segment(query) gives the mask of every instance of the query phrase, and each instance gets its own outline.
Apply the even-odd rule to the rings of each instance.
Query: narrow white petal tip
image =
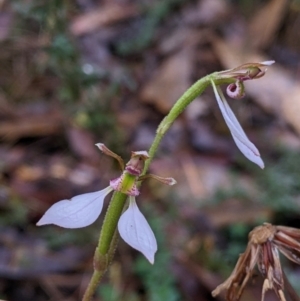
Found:
[[[155,260],[154,255],[150,257],[146,257],[146,255],[144,254],[148,261],[153,265]]]
[[[54,204],[49,208],[38,222],[37,226],[52,224],[65,228],[80,228],[85,227],[93,223],[98,217],[101,213],[105,196],[113,190],[110,186],[100,191],[79,195],[74,197],[70,200],[63,200],[58,202]]]
[[[257,164],[261,169],[264,169],[265,166],[263,161],[260,156],[257,156],[255,161],[251,161]]]
[[[154,234],[145,218],[139,209],[135,201],[134,197],[130,197],[130,201],[128,209],[123,213],[118,223],[118,228],[120,235],[124,241],[128,244],[133,248],[139,251],[146,257],[148,261],[152,264],[154,263],[154,257],[157,250],[157,243]]]
[[[260,162],[256,164],[262,169],[266,168],[265,167],[265,164],[263,160],[260,158],[259,157],[260,161],[259,159]]]
[[[221,89],[214,84],[213,80],[212,83],[213,89],[220,109],[224,119],[228,127],[237,146],[244,155],[248,159],[259,166],[259,167],[264,168],[264,164],[261,158],[258,150],[254,144],[249,140],[238,121],[228,104]]]
[[[275,61],[273,60],[269,60],[271,61],[266,61],[259,63],[263,65],[269,66],[275,63]]]
[[[168,182],[167,184],[170,186],[174,186],[173,185],[177,184],[177,181],[173,178],[167,178]]]
[[[262,169],[264,169],[265,166],[263,160],[262,161],[261,157],[257,157],[252,160],[248,158],[249,160],[256,164]]]
[[[42,218],[41,218],[36,224],[36,226],[40,226],[48,224],[42,220],[44,219]]]
[[[260,154],[258,150],[254,144],[245,136],[246,137],[236,137],[232,132],[232,136],[237,146],[244,156],[252,162],[256,164],[261,168],[263,169],[264,167],[264,163],[260,156]]]
[[[149,158],[150,157],[147,151],[134,151],[133,150],[132,155],[137,156],[144,156],[145,158]]]
[[[94,144],[102,151],[104,150],[102,149],[106,146],[102,143],[96,143],[98,144]]]

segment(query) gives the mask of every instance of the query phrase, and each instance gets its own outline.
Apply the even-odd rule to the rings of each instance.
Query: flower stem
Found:
[[[102,276],[105,274],[98,271],[94,270],[93,274],[91,278],[87,288],[82,299],[82,301],[88,301],[92,300],[92,298],[97,288],[98,284],[102,278]]]
[[[109,251],[108,249],[107,263],[100,271],[99,266],[99,262],[96,261],[99,256],[100,255],[96,253],[100,250],[96,248],[94,260],[94,271],[87,288],[83,297],[82,301],[90,301],[94,294],[98,286],[98,285],[106,271],[111,262],[113,258],[114,252],[115,252],[119,236],[117,231],[115,230],[110,246]]]
[[[97,249],[102,256],[107,255],[109,250],[111,246],[111,243],[117,227],[117,224],[122,213],[128,196],[126,194],[116,191],[115,191],[110,202],[104,219],[103,224],[101,231]]]
[[[101,230],[98,245],[95,251],[94,260],[94,271],[87,288],[84,294],[82,301],[90,301],[95,293],[99,283],[101,280],[112,260],[117,245],[118,239],[117,224],[120,217],[126,204],[126,200],[128,196],[115,190],[106,213]]]
[[[211,81],[213,81],[218,85],[227,83],[228,84],[233,82],[232,78],[225,78],[220,76],[220,72],[215,72],[204,77],[200,79],[196,82],[186,91],[184,93],[176,102],[168,114],[162,121],[158,127],[154,140],[148,152],[150,157],[145,163],[142,175],[146,173],[155,154],[162,139],[166,133],[173,123],[177,118],[184,110],[197,96],[201,95],[206,88],[211,84]]]
[[[98,246],[96,249],[94,260],[94,272],[90,282],[82,300],[83,301],[90,301],[97,288],[97,287],[113,258],[114,252],[116,248],[118,235],[117,230],[117,224],[126,204],[127,195],[116,191],[113,195],[102,226]],[[146,173],[155,154],[162,139],[170,127],[176,119],[187,106],[209,86],[212,80],[218,84],[233,81],[230,79],[225,79],[218,78],[218,73],[214,73],[204,77],[191,86],[178,100],[165,118],[161,122],[157,130],[155,138],[150,148],[149,153],[150,158],[145,163],[142,175]]]
[[[146,173],[155,154],[162,139],[168,130],[176,119],[189,104],[206,89],[209,84],[210,86],[210,80],[216,75],[213,73],[202,78],[195,83],[179,98],[166,117],[163,119],[158,128],[153,142],[149,150],[149,154],[150,158],[145,162],[143,173],[144,175]]]

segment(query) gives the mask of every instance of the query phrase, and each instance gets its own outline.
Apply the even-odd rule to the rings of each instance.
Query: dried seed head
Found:
[[[273,240],[274,236],[274,235],[276,232],[276,227],[268,223],[265,223],[261,226],[259,226],[253,229],[249,234],[249,239],[251,243],[256,244],[262,244],[268,241]]]
[[[268,223],[264,224],[253,229],[249,234],[249,241],[245,252],[241,254],[235,267],[232,273],[226,281],[218,286],[212,293],[214,297],[224,290],[227,290],[226,301],[235,301],[239,300],[245,286],[251,275],[256,264],[258,268],[265,280],[262,289],[262,301],[264,301],[265,293],[270,289],[274,290],[280,301],[286,301],[284,294],[284,289],[286,284],[287,291],[295,301],[299,299],[286,278],[282,269],[279,256],[279,250],[289,259],[300,264],[300,230],[282,226],[274,226]]]

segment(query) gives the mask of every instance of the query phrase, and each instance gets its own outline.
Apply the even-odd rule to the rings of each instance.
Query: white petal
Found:
[[[249,140],[238,121],[228,104],[223,94],[222,90],[218,87],[216,87],[215,82],[211,81],[216,98],[220,109],[226,123],[231,133],[236,144],[242,153],[251,161],[255,163],[262,168],[264,168],[264,164],[261,158],[258,150],[254,144]]]
[[[267,66],[269,66],[275,63],[275,61],[273,60],[268,61],[260,62],[260,64]]]
[[[49,224],[54,224],[66,228],[80,228],[85,227],[93,223],[98,217],[101,213],[105,196],[113,190],[109,185],[108,187],[100,191],[79,195],[74,197],[70,200],[63,200],[58,202],[54,204],[48,209],[40,220],[37,224],[39,226]]]
[[[132,152],[132,155],[137,156],[141,155],[139,156],[143,156],[147,159],[150,158],[150,157],[147,151],[136,151]]]
[[[251,161],[256,164],[261,168],[264,169],[264,163],[260,156],[261,155],[258,155],[254,154],[252,150],[242,141],[238,139],[238,138],[233,135],[232,135],[234,140],[236,144],[240,150],[245,156],[247,158]]]
[[[154,234],[145,218],[139,209],[135,201],[135,197],[129,196],[129,206],[127,210],[123,213],[118,223],[118,228],[120,235],[125,242],[135,249],[141,252],[149,261],[152,265],[154,262],[154,256],[157,250],[157,243]]]

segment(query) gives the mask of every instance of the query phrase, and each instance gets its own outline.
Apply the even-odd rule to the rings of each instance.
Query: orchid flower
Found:
[[[111,180],[109,186],[97,192],[87,193],[73,197],[71,200],[63,200],[56,203],[51,206],[37,223],[38,226],[53,224],[61,227],[70,229],[86,227],[95,222],[102,210],[105,197],[112,191],[119,191],[129,196],[129,206],[119,219],[118,226],[118,230],[120,235],[125,242],[135,249],[141,252],[148,260],[152,265],[154,262],[154,256],[157,250],[157,244],[156,239],[152,230],[146,219],[137,206],[135,198],[139,193],[136,182],[152,176],[150,175],[140,177],[145,161],[149,156],[146,151],[140,151],[136,152],[132,152],[131,160],[127,164],[121,176],[113,180]],[[117,159],[122,167],[124,166],[122,159],[108,149],[103,144],[99,143],[96,145],[105,153]],[[157,176],[152,177],[166,184],[171,185],[177,183],[173,178],[161,178]]]
[[[249,140],[238,121],[233,112],[229,106],[221,89],[215,85],[215,84],[212,80],[212,84],[215,96],[222,114],[227,125],[235,142],[237,146],[244,155],[251,161],[255,163],[262,168],[264,168],[264,164],[261,158],[258,150],[254,144]]]
[[[264,165],[259,152],[255,145],[249,140],[233,112],[229,106],[223,93],[220,87],[212,80],[211,81],[212,86],[219,107],[226,123],[237,146],[244,155],[248,159],[256,164],[263,169]],[[231,79],[236,81],[230,84],[227,88],[227,94],[231,97],[237,99],[243,98],[245,94],[243,82],[247,80],[256,79],[262,77],[265,73],[266,70],[262,70],[262,68],[266,68],[267,66],[272,65],[275,61],[267,61],[262,63],[250,64],[245,64],[239,67],[221,72],[219,74],[221,79]]]

